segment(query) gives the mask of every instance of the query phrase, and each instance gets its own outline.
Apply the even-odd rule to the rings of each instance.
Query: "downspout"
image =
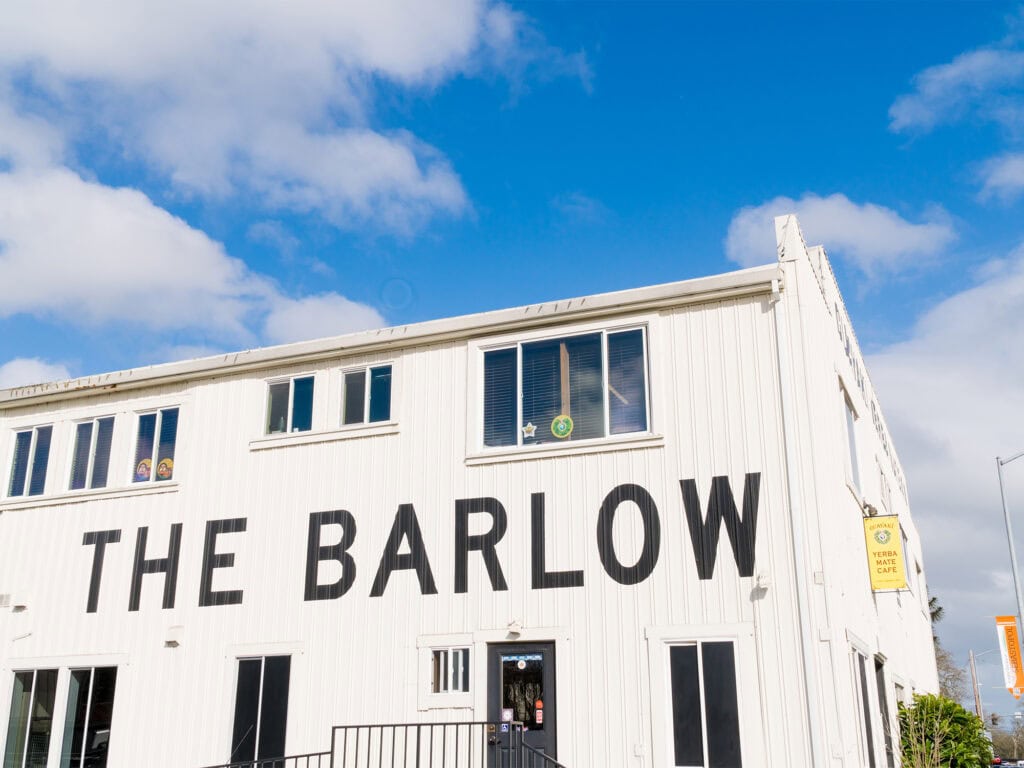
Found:
[[[815,656],[816,643],[810,621],[811,616],[803,514],[799,496],[794,492],[798,485],[791,447],[794,441],[795,428],[786,319],[782,311],[782,299],[778,280],[773,280],[771,300],[775,325],[781,408],[787,495],[790,506],[790,521],[803,670],[805,704],[807,709],[812,765],[818,768],[828,765],[828,758],[820,716],[821,710],[818,698],[817,660]]]

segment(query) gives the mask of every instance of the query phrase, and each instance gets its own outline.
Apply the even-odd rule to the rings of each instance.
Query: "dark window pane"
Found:
[[[561,395],[562,375],[561,359],[562,347],[560,340],[554,340],[522,345],[522,405],[523,411],[521,427],[532,423],[537,429],[532,436],[524,435],[523,444],[532,444],[556,441],[550,430],[554,418],[562,413],[562,399]]]
[[[142,414],[139,418],[139,423],[135,457],[135,466],[133,478],[133,482],[148,482],[152,476],[152,460],[155,437],[157,414]]]
[[[434,650],[432,654],[432,690],[435,694],[443,692],[443,679],[441,670],[442,668],[442,658],[445,652],[444,651]]]
[[[892,733],[892,724],[890,720],[888,702],[886,693],[884,665],[880,659],[875,658],[876,681],[885,745],[887,768],[895,768]]]
[[[103,667],[94,670],[89,722],[85,747],[85,765],[89,768],[106,768],[111,729],[113,706],[117,674],[117,667]]]
[[[517,349],[513,348],[486,352],[484,358],[484,446],[500,446],[515,445],[517,441],[516,374]]]
[[[234,722],[232,740],[232,749],[229,762],[251,760],[255,758],[262,659],[239,659]]]
[[[173,478],[174,461],[179,410],[175,408],[161,411],[160,430],[157,457],[157,465],[155,479],[158,481],[169,480]]]
[[[57,678],[57,670],[37,670],[35,680],[34,697],[31,709],[31,718],[25,752],[24,768],[46,768],[53,718]]]
[[[264,664],[264,669],[258,759],[278,758],[284,756],[285,752],[286,731],[289,689],[290,656],[266,657]]]
[[[343,425],[362,423],[364,419],[365,401],[366,375],[365,371],[345,373],[344,385]]]
[[[859,668],[860,685],[864,720],[867,752],[868,756],[869,768],[876,768],[871,713],[868,695],[868,689],[866,665],[866,660],[864,656],[858,653],[857,657]]]
[[[52,432],[52,426],[36,428],[36,442],[32,462],[32,468],[29,486],[29,495],[40,495],[44,492]]]
[[[729,642],[708,642],[701,645],[703,669],[705,708],[707,728],[709,768],[741,768],[738,705],[733,644]]]
[[[370,405],[369,422],[386,421],[390,419],[391,407],[391,382],[392,372],[391,365],[370,369]]]
[[[563,403],[562,412],[572,416],[574,426],[569,440],[593,439],[605,436],[601,338],[600,333],[586,336],[570,338],[563,341],[567,353],[562,358],[563,367],[567,359],[569,368],[568,379],[570,400]],[[550,435],[551,429],[548,423],[547,428]]]
[[[30,711],[31,697],[34,675],[33,671],[15,672],[15,676],[7,730],[7,738],[4,755],[4,768],[20,768],[24,754]]]
[[[313,377],[306,377],[299,379],[295,379],[293,383],[293,399],[292,432],[310,431],[312,426],[312,414],[314,381]]]
[[[544,661],[543,654],[537,653],[501,655],[501,688],[502,692],[501,707],[513,709],[513,720],[523,723],[526,730],[545,730],[546,722],[541,716],[541,722],[537,722],[537,701],[543,702],[544,697],[543,682]]]
[[[269,385],[267,421],[266,434],[281,433],[287,431],[287,420],[290,382],[282,382]]]
[[[670,646],[670,668],[672,699],[672,712],[675,764],[684,766],[703,765],[704,757],[697,650],[697,646]]]
[[[462,684],[461,691],[469,691],[469,649],[464,649],[464,650],[457,652],[461,654],[462,672]]]
[[[611,435],[647,431],[645,369],[643,347],[643,330],[638,330],[609,334],[607,338],[608,355],[609,417]]]
[[[108,477],[110,452],[111,448],[114,422],[114,417],[99,419],[96,443],[93,461],[91,488],[106,488]]]
[[[92,669],[72,670],[69,685],[69,691],[62,744],[60,768],[80,768],[82,760],[82,745],[85,739],[86,722]]]
[[[93,426],[93,422],[85,422],[77,425],[74,452],[73,451],[70,490],[84,489],[87,485],[89,462],[89,454],[91,446]]]
[[[10,496],[19,496],[24,494],[27,476],[32,437],[32,431],[18,432],[16,436],[15,448],[8,494]]]

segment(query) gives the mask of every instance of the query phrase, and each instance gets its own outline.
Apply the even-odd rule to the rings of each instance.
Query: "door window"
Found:
[[[58,669],[16,671],[9,718],[3,768],[46,768],[52,726]]]

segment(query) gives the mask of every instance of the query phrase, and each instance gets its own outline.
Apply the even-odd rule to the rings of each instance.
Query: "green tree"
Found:
[[[899,705],[902,764],[904,768],[983,768],[990,765],[992,758],[991,744],[986,736],[983,721],[956,702],[942,697],[930,695],[915,695],[912,706]]]

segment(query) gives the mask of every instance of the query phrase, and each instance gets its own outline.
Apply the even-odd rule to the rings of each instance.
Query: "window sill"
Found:
[[[325,431],[312,431],[266,436],[249,441],[249,447],[250,451],[265,450],[300,445],[305,445],[332,442],[343,440],[372,437],[383,435],[398,434],[400,425],[394,421],[353,425]]]
[[[0,511],[8,511],[31,508],[82,503],[105,499],[152,495],[177,492],[179,488],[179,481],[169,481],[140,483],[128,486],[67,492],[24,498],[8,498],[0,502]]]
[[[559,456],[593,454],[640,448],[660,448],[664,446],[664,435],[644,433],[568,443],[549,443],[533,446],[526,446],[491,449],[468,455],[465,461],[467,466],[484,465],[488,464],[549,458]]]

